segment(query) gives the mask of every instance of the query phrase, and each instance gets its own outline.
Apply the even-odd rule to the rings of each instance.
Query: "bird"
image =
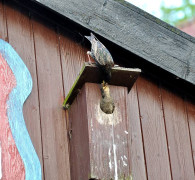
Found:
[[[100,101],[100,108],[104,113],[108,114],[112,114],[114,111],[115,107],[114,102],[111,96],[110,97],[110,92],[109,88],[108,83],[107,84],[104,80],[101,84],[101,93],[102,97]]]
[[[95,61],[97,65],[101,70],[105,81],[108,82],[111,80],[111,70],[114,65],[114,62],[112,57],[110,53],[106,47],[97,39],[93,33],[90,33],[90,36],[84,36],[90,41],[91,45],[91,51],[87,51],[87,54],[90,62],[91,62],[89,56],[91,56]]]

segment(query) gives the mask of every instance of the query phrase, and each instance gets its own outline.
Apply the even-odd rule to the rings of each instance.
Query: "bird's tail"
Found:
[[[110,83],[112,74],[111,73],[111,68],[112,70],[111,66],[102,66],[101,68],[102,74],[106,83]]]
[[[85,38],[87,38],[91,43],[91,36],[85,36]]]
[[[85,36],[85,38],[87,38],[91,43],[93,39],[97,39],[94,35],[93,33],[90,33],[91,36]]]

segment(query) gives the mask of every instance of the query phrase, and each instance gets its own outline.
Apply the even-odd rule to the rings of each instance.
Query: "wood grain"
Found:
[[[38,22],[36,18],[32,20],[33,24],[33,29],[34,33],[35,47],[37,66],[38,82],[40,102],[41,126],[42,130],[43,148],[44,167],[45,179],[49,180],[70,179],[69,158],[66,126],[65,117],[65,113],[62,107],[63,100],[64,98],[62,76],[60,59],[58,38],[56,33],[50,25],[46,26],[42,21]]]
[[[170,159],[172,170],[172,176],[174,180],[182,179],[189,180],[195,179],[194,173],[194,169],[192,157],[191,143],[190,141],[188,124],[187,115],[183,99],[178,95],[171,92],[164,88],[162,88],[162,96],[164,111],[166,125],[168,142],[169,149],[170,155]]]
[[[9,42],[19,54],[28,68],[31,74],[33,82],[33,87],[32,92],[27,101],[25,102],[23,111],[24,113],[24,117],[28,131],[35,149],[38,155],[42,168],[43,170],[42,155],[42,145],[40,121],[39,105],[38,94],[37,80],[36,67],[35,60],[34,45],[32,30],[30,20],[28,16],[27,17],[28,13],[16,7],[15,6],[15,10],[12,6],[11,8],[9,2],[7,5],[5,5],[6,14],[8,29],[9,38]],[[44,179],[44,175],[42,172],[43,176],[43,180]]]
[[[167,180],[171,180],[171,176],[169,160],[167,144],[165,128],[163,114],[160,94],[158,86],[151,81],[144,78],[139,78],[137,81],[137,87],[139,103],[141,123],[142,127],[144,144],[145,155],[147,168],[148,179],[153,180],[162,180],[166,179]]]
[[[122,87],[110,86],[111,94],[114,99],[116,108],[114,114],[108,115],[104,113],[100,110],[99,104],[101,96],[98,84],[86,83],[81,92],[71,106],[69,113],[72,131],[72,137],[70,141],[71,147],[71,176],[73,180],[82,179],[126,179],[130,178],[129,156],[128,153],[128,135],[126,120],[127,122],[126,111],[126,103],[125,99],[127,92],[127,88]]]
[[[5,14],[4,7],[2,0],[0,0],[0,38],[6,40],[8,40],[7,33],[6,18]]]
[[[41,3],[44,6],[53,10],[90,30],[93,31],[125,49],[143,58],[147,61],[165,70],[178,77],[194,84],[195,84],[195,64],[194,60],[195,54],[195,41],[192,37],[160,20],[140,9],[130,4],[120,0],[111,0],[107,1],[103,0],[96,1],[90,0],[66,0],[66,2],[63,0],[53,1],[55,0],[36,0],[35,2]],[[24,0],[14,0],[24,4]]]
[[[187,98],[187,100],[185,102],[187,113],[187,114],[189,125],[190,136],[192,148],[193,163],[195,166],[195,132],[194,134],[195,130],[195,102],[191,100],[189,99],[191,98]]]
[[[86,85],[79,96],[83,97],[75,99],[75,110],[69,113],[70,118],[78,120],[72,122],[72,139],[70,143],[75,142],[79,146],[71,146],[74,148],[71,157],[72,179],[78,180],[78,174],[87,175],[79,177],[86,180],[89,176],[94,177],[106,175],[108,177],[114,177],[116,172],[118,175],[122,172],[132,174],[134,179],[147,179],[152,180],[161,179],[163,180],[194,179],[194,170],[193,161],[195,149],[195,123],[194,102],[188,101],[184,104],[183,99],[175,93],[170,92],[164,88],[162,90],[162,99],[156,82],[144,78],[140,78],[137,84],[138,100],[136,96],[136,88],[135,86],[127,97],[123,88],[115,90],[111,88],[111,94],[116,98],[120,112],[120,119],[125,120],[120,126],[116,125],[113,129],[109,126],[105,126],[97,122],[95,106],[100,96],[99,87],[95,85],[91,84]],[[42,156],[41,149],[41,127],[43,136],[43,154],[45,179],[50,180],[66,179],[70,180],[70,168],[66,125],[64,111],[61,109],[64,98],[63,84],[66,96],[67,95],[83,63],[87,60],[86,49],[74,39],[74,34],[63,32],[63,29],[58,36],[51,26],[34,18],[31,23],[27,15],[27,12],[10,5],[5,0],[5,9],[0,0],[0,38],[7,39],[10,35],[10,42],[14,47],[27,65],[31,73],[34,82],[33,91],[31,95],[25,104],[24,109],[24,114],[29,132],[36,150],[40,157]],[[130,8],[130,10],[117,4],[113,1],[108,1],[106,6],[103,11],[107,11],[112,12],[108,9],[113,6],[117,13],[120,6],[127,14],[130,12],[132,20],[130,26],[134,26],[129,35],[113,36],[111,40],[118,43],[118,39],[128,38],[132,39],[131,44],[126,46],[135,53],[144,53],[139,55],[149,59],[153,63],[168,64],[176,70],[175,74],[180,73],[188,80],[194,76],[191,74],[185,75],[189,66],[193,71],[194,63],[190,61],[194,56],[193,51],[189,52],[194,46],[191,40],[187,37],[182,43],[183,50],[180,49],[181,41],[185,36],[179,37],[161,26],[159,27],[155,26],[151,31],[149,26],[153,27],[154,22],[150,22],[147,26],[149,15],[143,18],[143,14],[139,15]],[[99,34],[109,39],[116,29],[112,32],[103,32],[98,30]],[[101,26],[97,17],[88,24],[97,27]],[[147,46],[142,41],[147,42],[150,40],[155,47],[152,46],[152,50]],[[114,147],[111,141],[114,138],[116,146],[116,155],[114,160]],[[118,172],[114,168],[115,159],[118,160]],[[182,65],[190,55],[188,66]],[[123,141],[125,148],[120,151],[117,151],[118,146],[123,146]],[[82,164],[75,165],[79,160],[84,162],[86,166]],[[104,1],[92,2],[98,5]],[[98,169],[93,163],[99,163]],[[129,161],[123,162],[126,156]],[[81,105],[87,104],[87,109]],[[155,43],[160,37],[159,44]],[[159,52],[159,49],[166,51],[167,52]],[[108,134],[113,130],[114,135]],[[8,25],[8,35],[7,34],[7,29],[6,20]],[[106,28],[113,28],[112,24]],[[146,27],[146,31],[139,32]],[[135,25],[138,20],[141,24]],[[90,124],[85,120],[90,119]],[[73,4],[74,1],[66,1]],[[105,12],[105,18],[109,16]],[[143,43],[143,46],[139,46],[139,43]],[[32,33],[31,24],[34,28]],[[35,50],[33,42],[35,39]],[[38,71],[36,73],[36,62]],[[85,13],[83,17],[88,17]],[[135,35],[135,31],[140,33]],[[29,121],[30,117],[34,121]],[[120,136],[119,132],[124,132]],[[91,147],[88,152],[87,147]],[[91,6],[92,9],[97,6]],[[159,57],[155,58],[158,53]],[[124,165],[128,162],[127,167]],[[150,37],[154,33],[155,36]],[[181,65],[181,69],[177,68]],[[101,146],[105,148],[97,148]],[[93,162],[91,166],[88,165]]]
[[[67,95],[72,86],[76,79],[84,63],[87,59],[87,55],[86,52],[88,51],[70,37],[74,35],[69,34],[71,35],[61,33],[59,37],[60,39],[60,48],[62,63],[63,78],[64,82],[65,95]]]
[[[142,131],[140,122],[139,109],[138,104],[137,93],[136,84],[134,84],[133,88],[132,88],[127,97],[127,122],[129,141],[128,140],[129,148],[129,152],[130,164],[131,172],[133,179],[138,180],[146,180],[147,178],[145,163],[145,159],[144,155],[143,146]]]
[[[89,145],[89,141],[88,124],[87,111],[86,96],[85,87],[83,87],[80,93],[75,100],[71,106],[70,111],[69,109],[70,130],[69,134],[70,142],[70,159],[71,165],[70,163],[71,169],[71,180],[76,180],[81,179],[79,180],[89,179],[90,174],[91,176],[90,169],[90,155],[89,150],[90,152]]]
[[[129,154],[128,153],[128,138],[126,108],[126,102],[127,88],[123,87],[110,86],[110,93],[113,98],[115,105],[115,109],[113,114],[109,115],[105,114],[100,110],[99,103],[101,98],[99,86],[95,84],[86,83],[86,92],[88,120],[89,136],[90,157],[91,163],[90,161],[91,174],[92,178],[101,179],[118,179],[122,178],[126,179],[130,178]]]

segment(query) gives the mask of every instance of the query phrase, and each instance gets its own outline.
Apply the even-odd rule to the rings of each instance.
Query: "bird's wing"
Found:
[[[91,33],[90,39],[92,46],[91,50],[95,58],[95,62],[96,60],[98,64],[103,66],[108,65],[108,64],[112,66],[113,64],[114,66],[114,62],[112,57],[110,53],[104,45],[97,39],[93,33]]]
[[[101,65],[105,65],[110,64],[110,65],[114,64],[112,57],[110,53],[107,49],[103,47],[99,47],[98,49],[97,47],[97,52],[96,57],[98,61],[100,64]]]

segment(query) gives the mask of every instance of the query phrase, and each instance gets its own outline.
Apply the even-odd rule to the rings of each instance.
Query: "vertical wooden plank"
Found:
[[[6,14],[7,18],[7,22],[9,38],[9,42],[14,48],[18,53],[28,68],[31,74],[33,82],[33,87],[32,92],[27,101],[25,102],[23,110],[25,122],[30,136],[35,149],[38,155],[43,170],[42,155],[42,151],[41,132],[40,121],[39,106],[38,93],[37,80],[36,67],[35,60],[34,47],[33,36],[30,21],[28,16],[28,12],[24,13],[24,10],[22,10],[17,7],[12,6],[12,8],[9,3],[8,5],[5,5]],[[44,176],[43,174],[43,178],[44,180]]]
[[[1,141],[0,144],[0,162],[2,162],[2,152]],[[2,179],[2,163],[0,163],[0,179]]]
[[[158,86],[152,82],[146,79],[140,77],[137,81],[137,85],[139,104],[140,108],[141,122],[142,126],[145,154],[147,169],[148,179],[153,180],[157,180],[155,179],[162,180],[170,180],[171,176],[169,160],[166,137],[164,122],[162,107],[161,103],[161,99]]]
[[[162,96],[164,111],[166,125],[168,142],[170,155],[170,159],[172,170],[172,175],[174,180],[182,179],[189,180],[195,179],[194,172],[193,162],[192,157],[191,144],[189,135],[189,131],[187,117],[183,99],[179,96],[176,94],[171,92],[164,88],[162,88]]]
[[[193,164],[195,165],[195,105],[194,101],[192,101],[188,99],[185,103],[188,117],[189,125],[190,135],[192,148],[193,162],[194,162]]]
[[[40,103],[41,125],[42,129],[43,149],[44,167],[45,179],[49,180],[70,179],[69,160],[69,156],[68,147],[66,126],[65,119],[65,112],[62,108],[63,98],[64,100],[63,92],[63,88],[61,67],[59,49],[58,38],[55,31],[49,25],[47,26],[42,22],[38,22],[34,18],[33,22],[33,26],[35,42],[36,55],[37,67],[38,79],[39,91]]]
[[[4,10],[4,6],[2,0],[0,0],[0,39],[8,40],[7,36],[7,32],[6,19]]]
[[[60,38],[60,45],[62,64],[63,75],[65,94],[67,95],[80,71],[82,66],[85,61],[87,56],[86,54],[87,50],[84,49],[81,45],[77,43],[70,37],[74,35],[71,35],[71,33],[69,38],[68,35],[68,34],[61,33]]]
[[[70,137],[70,152],[71,180],[80,180],[89,179],[90,175],[90,164],[89,143],[88,122],[87,113],[86,96],[86,92],[85,87],[83,87],[80,93],[74,101],[69,111],[69,117],[71,126]]]
[[[140,119],[138,103],[137,94],[136,84],[134,84],[133,88],[132,88],[127,97],[127,124],[128,128],[129,144],[129,151],[130,163],[132,178],[136,180],[146,180],[147,178],[145,163],[145,159],[144,155],[143,146],[142,131],[140,123]]]

